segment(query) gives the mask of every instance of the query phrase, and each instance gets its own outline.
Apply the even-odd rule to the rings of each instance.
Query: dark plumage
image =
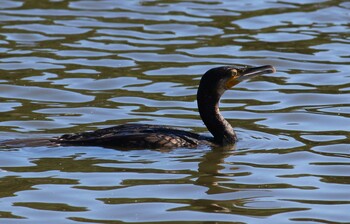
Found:
[[[210,144],[210,140],[197,134],[182,130],[166,126],[159,125],[137,124],[126,124],[98,130],[91,132],[85,132],[74,134],[66,134],[53,141],[57,143],[72,145],[97,145],[113,147],[130,148],[174,148],[181,147],[192,148],[200,145],[203,140]]]
[[[98,130],[91,132],[85,132],[73,134],[66,134],[51,140],[53,143],[61,145],[95,145],[129,149],[130,148],[176,148],[180,147],[193,148],[202,145],[208,145],[225,146],[234,145],[237,140],[237,138],[231,126],[220,113],[219,108],[219,102],[220,98],[225,91],[233,86],[246,79],[262,74],[275,72],[275,68],[271,65],[252,68],[243,68],[243,69],[226,66],[211,69],[204,74],[200,82],[197,94],[197,102],[200,115],[204,123],[213,136],[213,138],[201,136],[197,134],[167,126],[140,124],[127,124]]]

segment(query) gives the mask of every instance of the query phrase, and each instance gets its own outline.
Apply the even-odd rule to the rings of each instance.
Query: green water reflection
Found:
[[[345,223],[349,221],[349,132],[350,122],[349,31],[348,27],[350,4],[342,0],[319,1],[230,1],[226,0],[210,1],[120,1],[112,0],[90,1],[84,0],[28,1],[2,0],[0,4],[0,73],[0,140],[31,137],[54,136],[66,133],[91,130],[129,122],[171,125],[209,135],[198,115],[195,99],[196,90],[201,75],[210,68],[221,65],[239,66],[273,64],[279,73],[267,75],[242,83],[225,94],[221,103],[221,112],[235,128],[240,141],[232,151],[205,148],[168,151],[123,151],[94,147],[48,147],[0,148],[0,223],[47,223],[48,219],[60,223],[215,223]]]

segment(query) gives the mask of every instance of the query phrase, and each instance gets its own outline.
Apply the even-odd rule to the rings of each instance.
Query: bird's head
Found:
[[[269,65],[264,65],[266,66],[255,67],[237,68],[229,66],[225,66],[213,68],[207,71],[203,76],[200,82],[200,85],[198,91],[203,91],[208,93],[204,95],[209,95],[219,97],[227,90],[241,82],[250,78],[264,74],[274,73],[277,70],[273,66]]]

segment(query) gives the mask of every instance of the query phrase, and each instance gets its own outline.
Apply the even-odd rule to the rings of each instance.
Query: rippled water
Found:
[[[279,72],[242,83],[224,95],[221,106],[224,115],[235,128],[240,140],[234,151],[214,151],[209,148],[190,149],[178,149],[168,152],[152,150],[134,151],[121,151],[96,147],[44,147],[0,148],[0,223],[7,223],[68,223],[131,223],[178,222],[197,223],[201,222],[274,223],[348,223],[350,219],[350,145],[349,141],[350,119],[350,2],[343,0],[304,0],[268,1],[195,0],[191,1],[143,0],[118,1],[114,0],[28,0],[24,1],[2,0],[0,4],[0,113],[0,139],[25,138],[91,130],[128,122],[173,125],[202,133],[208,133],[198,116],[195,99],[196,89],[201,75],[210,68],[221,65],[274,65]]]

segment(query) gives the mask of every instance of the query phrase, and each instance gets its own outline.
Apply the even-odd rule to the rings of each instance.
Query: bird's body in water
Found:
[[[237,139],[232,127],[224,118],[219,111],[219,104],[220,98],[226,90],[242,81],[255,76],[275,72],[275,67],[268,65],[266,66],[247,68],[236,68],[227,66],[214,68],[206,72],[201,79],[198,89],[197,96],[197,101],[199,113],[204,123],[213,137],[206,137],[198,134],[167,126],[159,125],[135,124],[126,124],[98,130],[90,132],[86,132],[71,134],[66,134],[56,138],[48,139],[47,142],[51,145],[76,145],[101,146],[125,149],[137,149],[142,148],[165,149],[182,147],[189,148],[194,148],[201,145],[220,146],[232,146],[236,143]],[[22,140],[22,145],[25,145],[24,140]]]
[[[85,132],[74,134],[65,134],[54,141],[64,145],[66,144],[73,145],[97,145],[111,147],[120,147],[123,149],[134,148],[132,149],[141,148],[177,148],[181,147],[192,148],[204,143],[211,144],[211,139],[195,133],[163,125],[135,124],[126,124],[98,130],[91,132]]]

